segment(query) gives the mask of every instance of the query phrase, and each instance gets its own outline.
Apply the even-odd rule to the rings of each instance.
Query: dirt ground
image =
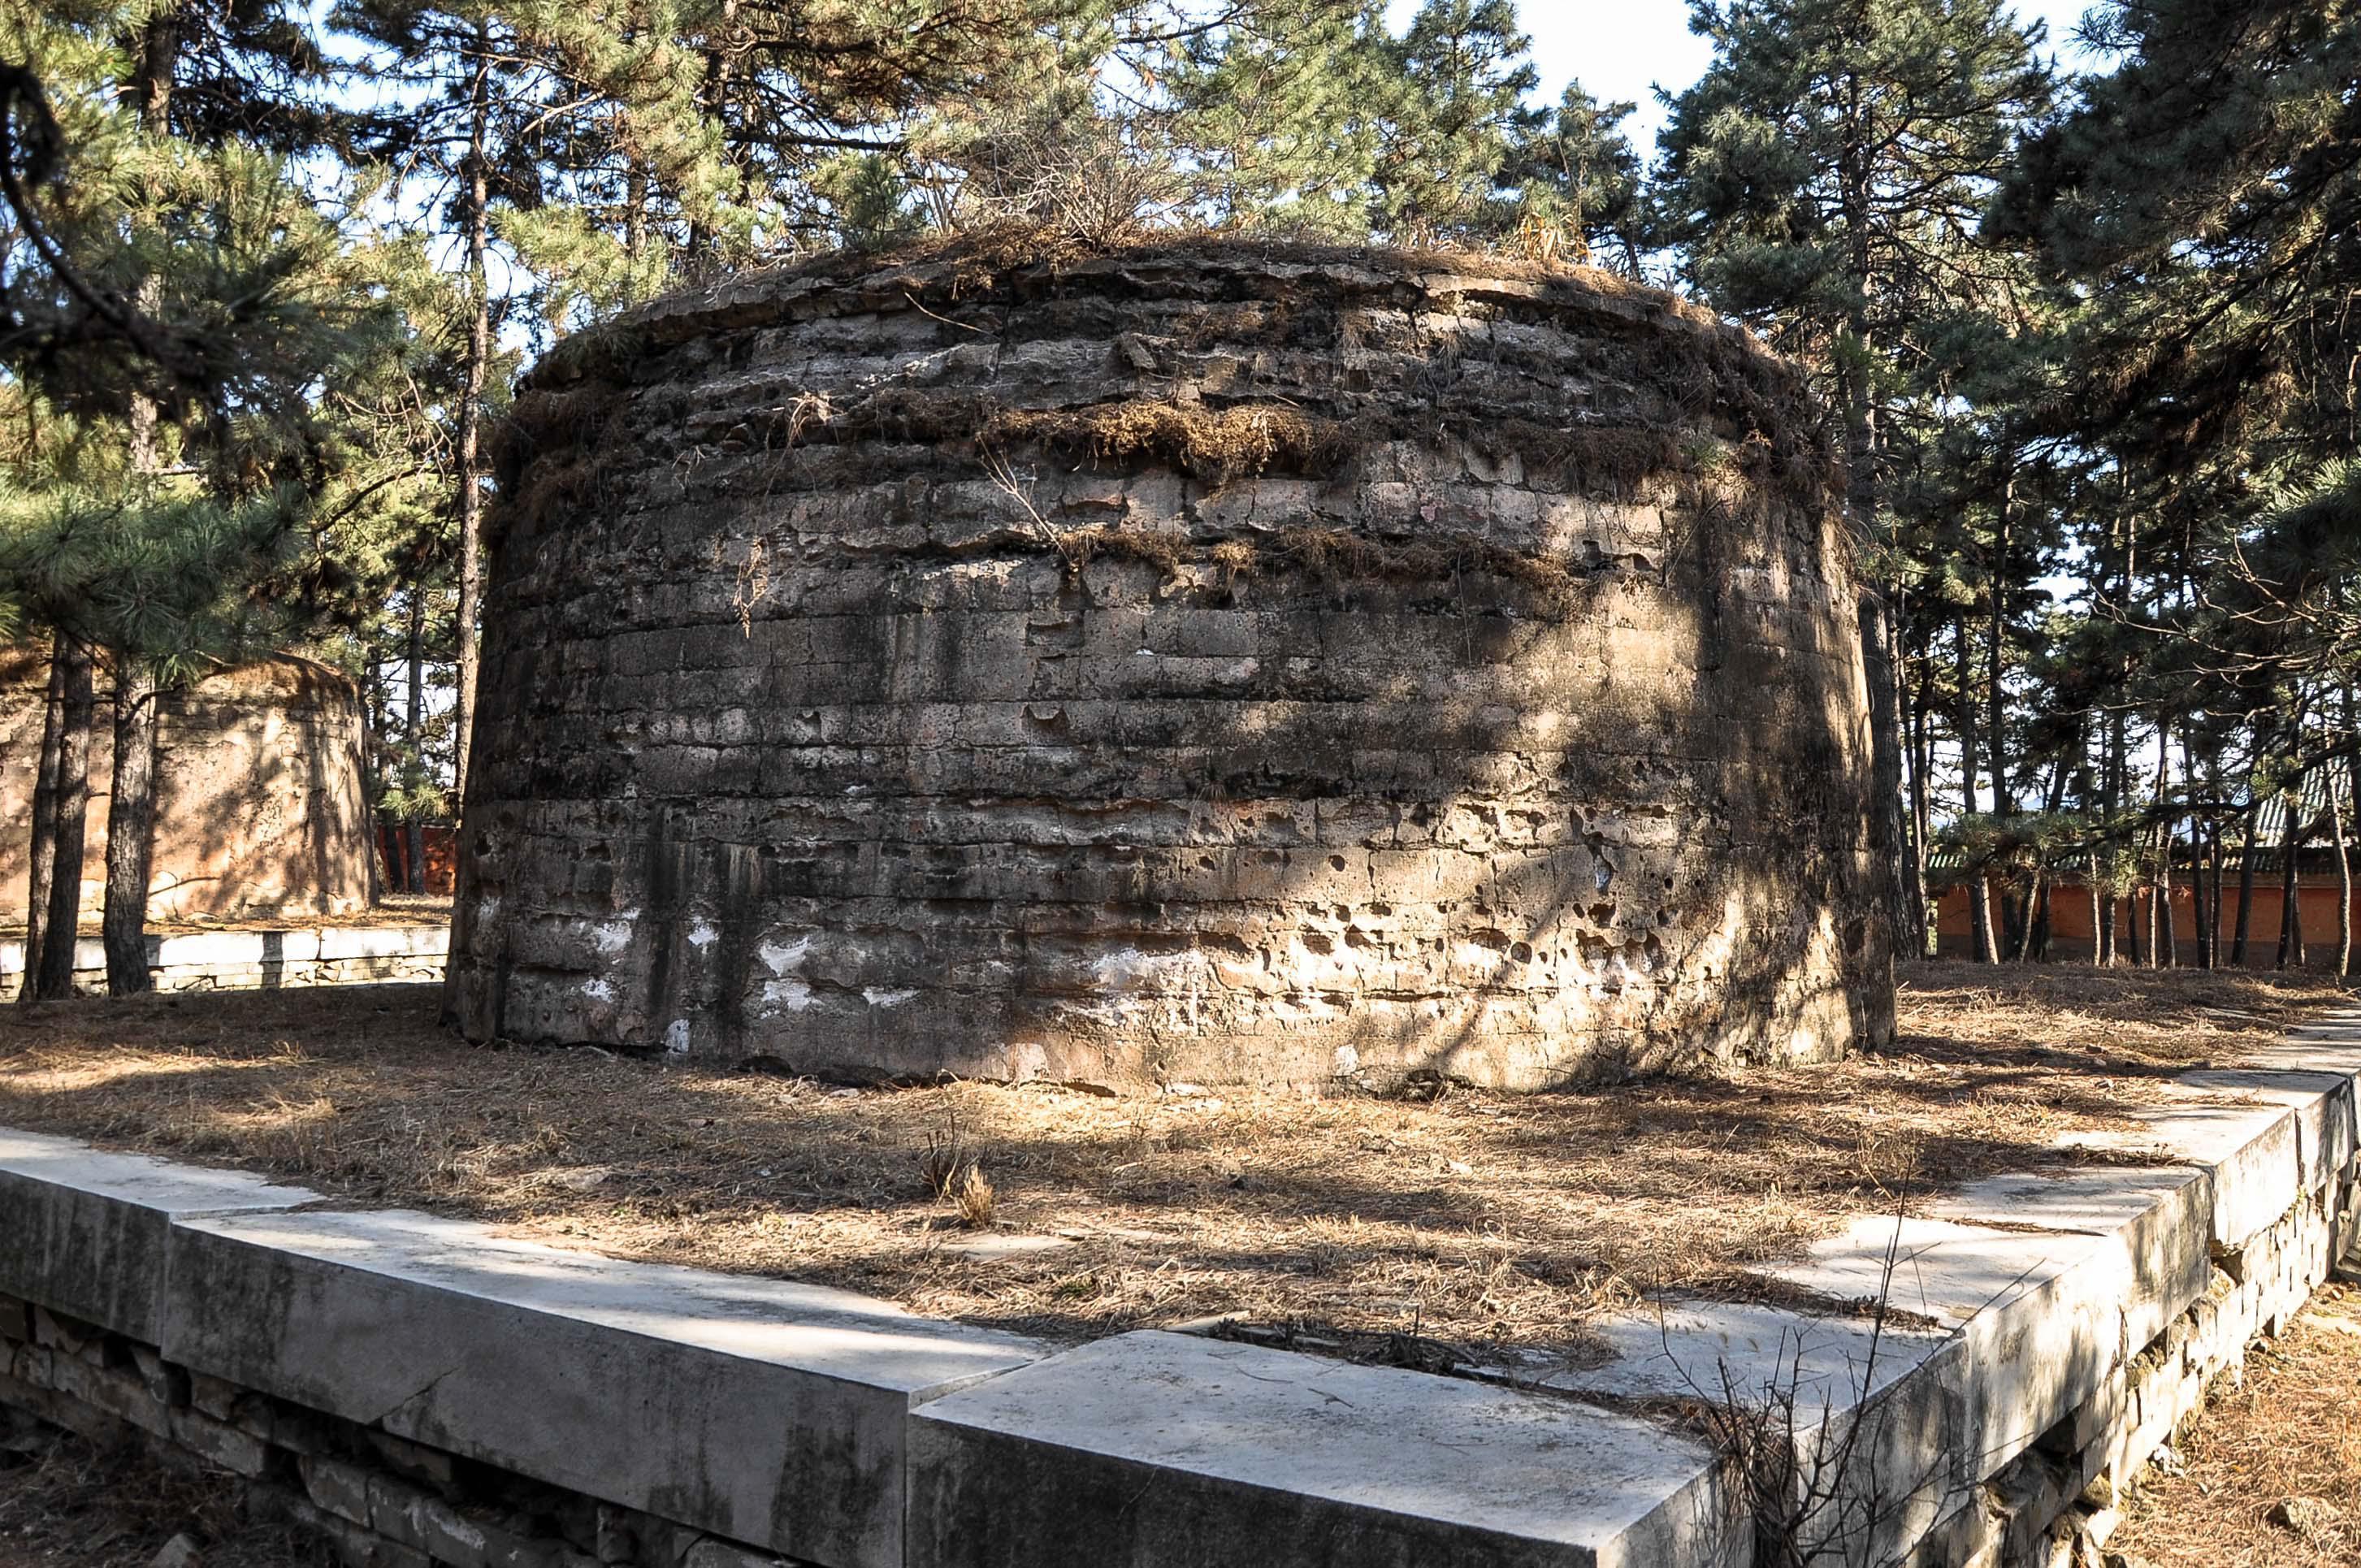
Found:
[[[1985,1172],[2043,1164],[2060,1132],[2108,1126],[2161,1075],[2267,1043],[2290,1019],[2343,994],[2315,979],[1926,964],[1905,971],[1902,1036],[1893,1053],[1813,1069],[1640,1080],[1587,1092],[1521,1097],[1458,1090],[1432,1102],[1249,1091],[1104,1098],[1053,1087],[966,1084],[854,1091],[761,1071],[675,1067],[595,1051],[474,1047],[438,1026],[434,987],[396,986],[185,995],[0,1009],[0,1124],[259,1170],[348,1199],[479,1217],[520,1233],[617,1254],[820,1281],[892,1298],[917,1310],[1071,1341],[1224,1312],[1338,1334],[1581,1354],[1588,1317],[1650,1289],[1749,1294],[1742,1265],[1791,1254],[1854,1212],[1896,1211]]]
[[[2109,1548],[2157,1568],[2348,1568],[2361,1561],[2361,1289],[2330,1284],[2279,1339],[2258,1347],[2249,1355],[2242,1389],[2220,1387],[2181,1451],[2182,1473],[2155,1478],[2136,1497]]]
[[[75,1437],[55,1434],[27,1451],[0,1446],[0,1568],[148,1568],[175,1538],[185,1538],[206,1568],[326,1568],[336,1560],[323,1544],[291,1529],[241,1515],[239,1502],[245,1487],[234,1477],[196,1468],[163,1465],[133,1451],[103,1449]]]

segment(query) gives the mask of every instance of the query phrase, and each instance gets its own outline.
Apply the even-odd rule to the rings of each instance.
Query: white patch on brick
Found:
[[[1109,950],[1094,960],[1092,970],[1100,986],[1111,989],[1140,989],[1154,985],[1184,982],[1194,977],[1201,967],[1194,953],[1152,954],[1130,947]]]
[[[708,922],[700,920],[691,924],[686,938],[693,947],[702,949],[718,940],[719,929]]]
[[[810,936],[806,936],[785,945],[764,942],[758,947],[758,956],[774,975],[783,975],[799,965],[815,939]]]
[[[600,954],[610,957],[618,954],[630,945],[634,927],[635,914],[628,914],[621,918],[607,921],[591,927],[590,935]]]
[[[665,1033],[665,1049],[668,1055],[683,1056],[687,1054],[690,1047],[690,1024],[686,1018],[676,1018],[670,1023]]]
[[[599,1002],[611,1002],[614,996],[612,985],[605,975],[592,977],[584,982],[580,988],[584,995]]]
[[[783,1011],[802,1011],[812,1003],[812,989],[806,981],[794,979],[783,979],[765,981],[763,988],[764,1014]]]
[[[862,993],[865,1001],[875,1007],[892,1007],[906,1002],[920,993],[914,988],[891,991],[864,989]]]
[[[1332,1064],[1332,1074],[1337,1078],[1351,1077],[1358,1072],[1360,1066],[1357,1049],[1349,1044],[1335,1047]]]

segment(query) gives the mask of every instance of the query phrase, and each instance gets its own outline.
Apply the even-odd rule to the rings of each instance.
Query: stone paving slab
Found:
[[[1769,1305],[1697,1300],[1666,1304],[1657,1312],[1607,1319],[1589,1325],[1609,1358],[1598,1365],[1550,1371],[1534,1379],[1543,1387],[1615,1398],[1762,1398],[1768,1390],[1795,1396],[1800,1416],[1810,1422],[1850,1409],[1917,1369],[1947,1342],[1948,1334],[1892,1322],[1881,1326],[1869,1318],[1807,1313]]]
[[[1011,1334],[917,1317],[892,1304],[824,1288],[613,1259],[501,1236],[488,1226],[414,1212],[324,1212],[191,1221],[175,1230],[162,1353],[190,1368],[592,1496],[833,1568],[894,1568],[901,1563],[906,1420],[917,1403],[1036,1360],[1046,1347]]]
[[[213,1170],[137,1155],[104,1153],[74,1140],[0,1129],[0,1293],[16,1296],[151,1344],[159,1342],[169,1231],[175,1219],[241,1211],[282,1210],[319,1201],[317,1194],[241,1171]]]
[[[2245,1106],[2180,1105],[2134,1111],[2130,1114],[2143,1131],[2135,1135],[2175,1157],[2211,1171],[2210,1240],[2217,1248],[2234,1248],[2279,1220],[2300,1192],[2300,1155],[2296,1116],[2280,1105]]]
[[[2180,1082],[2217,1095],[2244,1097],[2260,1105],[2283,1107],[2290,1113],[2294,1126],[2298,1183],[2307,1188],[2318,1185],[2348,1164],[2356,1151],[2355,1092],[2354,1079],[2344,1073],[2250,1068],[2196,1071],[2182,1075]]]
[[[1455,1568],[1611,1568],[1726,1562],[1737,1544],[1720,1520],[1717,1465],[1704,1446],[1648,1421],[1545,1395],[1169,1332],[1141,1332],[1090,1344],[921,1407],[911,1421],[910,1568],[988,1568],[1053,1563],[1116,1568],[1273,1563],[1294,1568],[1402,1568],[1449,1562]]]

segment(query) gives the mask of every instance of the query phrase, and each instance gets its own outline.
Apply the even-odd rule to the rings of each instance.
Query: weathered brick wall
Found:
[[[971,252],[757,276],[664,302],[563,348],[531,378],[507,436],[453,955],[453,1006],[469,1034],[774,1058],[818,1074],[1278,1081],[1434,1073],[1526,1088],[1691,1059],[1822,1057],[1890,1034],[1889,940],[1880,909],[1857,601],[1818,417],[1787,369],[1747,338],[1670,298],[1591,274],[1469,277],[1431,258],[1200,245],[1054,263]]]
[[[357,694],[343,675],[310,660],[280,655],[218,674],[163,699],[159,735],[158,807],[148,909],[150,919],[309,913],[340,914],[366,906],[371,898],[369,810],[361,772],[361,721]],[[45,715],[48,650],[22,644],[0,649],[0,821],[28,824]],[[90,757],[82,908],[94,920],[104,894],[106,811],[112,768],[111,687],[102,669]],[[26,917],[28,837],[21,829],[0,835],[0,922],[21,925]]]

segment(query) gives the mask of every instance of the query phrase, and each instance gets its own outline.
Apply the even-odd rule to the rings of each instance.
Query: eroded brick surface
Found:
[[[648,1047],[837,1076],[1285,1082],[1433,1073],[1531,1088],[1702,1057],[1772,1060],[1822,1057],[1890,1034],[1889,938],[1876,898],[1864,681],[1852,579],[1819,419],[1787,370],[1745,338],[1662,296],[1620,285],[1458,277],[1402,258],[1199,247],[1053,267],[935,262],[774,275],[658,303],[537,371],[509,433],[453,958],[455,1009],[471,1036]]]

